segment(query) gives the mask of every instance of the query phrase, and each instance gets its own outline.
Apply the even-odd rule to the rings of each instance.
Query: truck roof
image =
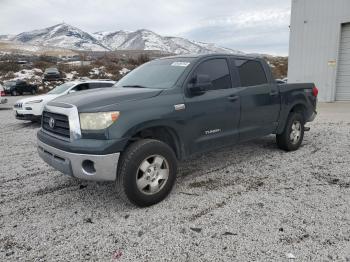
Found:
[[[238,54],[222,53],[212,53],[208,54],[195,54],[179,55],[164,57],[158,59],[178,58],[202,58],[220,56],[227,56],[239,58],[245,58],[256,59],[260,59],[260,57],[255,55]]]

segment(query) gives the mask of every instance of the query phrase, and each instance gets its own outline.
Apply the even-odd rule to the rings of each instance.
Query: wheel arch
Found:
[[[297,101],[296,101],[292,104],[288,106],[286,106],[286,108],[280,118],[279,124],[277,129],[276,134],[280,134],[284,131],[287,120],[291,112],[297,112],[302,113],[305,121],[307,118],[307,106],[305,102],[306,101],[299,100]]]

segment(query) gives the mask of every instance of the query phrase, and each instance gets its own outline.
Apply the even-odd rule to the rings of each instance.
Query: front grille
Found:
[[[66,138],[70,138],[70,132],[68,116],[61,114],[53,113],[45,111],[44,110],[42,117],[42,128],[47,131],[55,135],[60,136]],[[50,120],[51,122],[51,127],[50,124]]]
[[[17,103],[13,106],[16,108],[22,108],[23,104],[24,103]]]

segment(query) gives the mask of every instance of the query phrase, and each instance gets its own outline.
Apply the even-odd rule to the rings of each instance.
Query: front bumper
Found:
[[[73,153],[61,150],[50,146],[38,140],[38,152],[40,157],[47,163],[51,166],[63,173],[77,178],[86,180],[103,181],[113,181],[116,179],[118,162],[121,153],[117,153],[102,155],[97,155],[83,154]]]
[[[41,116],[39,116],[31,114],[20,114],[16,112],[15,117],[17,117],[15,118],[19,120],[32,121],[37,121],[39,122],[41,118]]]

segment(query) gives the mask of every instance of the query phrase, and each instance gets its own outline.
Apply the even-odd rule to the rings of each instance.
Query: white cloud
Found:
[[[102,30],[113,31],[121,29],[130,30],[136,30],[142,28],[146,28],[161,34],[189,37],[194,40],[216,43],[228,47],[245,51],[270,52],[286,54],[288,49],[288,30],[290,6],[290,0],[180,0],[172,1],[154,0],[150,1],[136,0],[33,0],[0,0],[0,34],[15,33],[51,26],[64,21],[89,32],[93,32]],[[255,47],[248,41],[256,41]]]

